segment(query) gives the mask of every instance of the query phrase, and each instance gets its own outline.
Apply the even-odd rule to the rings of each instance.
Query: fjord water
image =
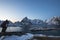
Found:
[[[56,36],[60,36],[60,30],[51,30],[47,31],[32,31],[34,32],[30,31],[30,33],[35,34],[40,34],[49,35]],[[22,28],[20,27],[8,27],[6,31],[7,32],[18,32],[22,31]],[[0,33],[2,29],[3,28],[0,28]]]
[[[60,36],[60,30],[53,30],[49,31],[34,31],[30,33],[36,34],[40,34],[49,35],[56,36]]]

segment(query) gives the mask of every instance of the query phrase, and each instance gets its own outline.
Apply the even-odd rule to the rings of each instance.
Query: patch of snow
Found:
[[[19,39],[17,40],[21,39],[22,40],[27,40],[33,38],[33,34],[27,33],[27,34],[17,38]]]
[[[3,40],[5,36],[2,36],[1,35],[0,40]]]
[[[21,36],[17,36],[15,35],[9,36],[1,37],[0,40],[3,40],[1,39],[6,40],[27,40],[32,38],[33,36],[33,34],[28,33],[26,34]]]
[[[7,36],[2,40],[18,40],[16,39],[20,36],[11,35],[13,36]]]

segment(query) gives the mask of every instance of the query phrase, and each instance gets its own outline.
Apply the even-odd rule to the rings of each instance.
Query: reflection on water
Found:
[[[2,28],[0,28],[0,33],[2,30]]]
[[[7,27],[6,33],[7,32],[17,32],[21,31],[22,28],[20,27]],[[2,28],[0,28],[0,33],[2,30]]]

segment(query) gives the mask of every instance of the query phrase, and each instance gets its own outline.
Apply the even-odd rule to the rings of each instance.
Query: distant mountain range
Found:
[[[32,20],[27,18],[28,17],[23,18],[20,23],[19,21],[18,21],[14,23],[10,21],[9,22],[8,28],[9,27],[20,27],[26,25],[30,25],[32,27],[57,27],[58,26],[59,28],[60,24],[60,16],[58,17],[52,17],[49,21],[47,20],[45,21],[37,19]],[[1,23],[4,21],[0,21],[0,26],[1,24]],[[48,22],[47,23],[47,21],[48,21]]]

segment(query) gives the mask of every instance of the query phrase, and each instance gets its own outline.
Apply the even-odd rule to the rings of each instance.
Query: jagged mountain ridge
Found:
[[[49,22],[49,24],[60,25],[60,17],[55,17],[57,16],[53,17],[49,20],[48,24]]]
[[[53,25],[53,26],[56,25],[60,25],[60,17],[54,17],[50,19],[47,23],[45,21],[37,19],[32,20],[27,18],[28,17],[26,17],[22,19],[21,22],[18,21],[14,23],[10,21],[9,20],[9,25],[7,26],[12,26],[13,27],[18,26],[22,26],[22,24],[26,24],[24,25],[28,24],[27,25],[29,24],[33,26],[46,27]],[[1,24],[1,23],[4,21],[0,21],[0,26]]]

